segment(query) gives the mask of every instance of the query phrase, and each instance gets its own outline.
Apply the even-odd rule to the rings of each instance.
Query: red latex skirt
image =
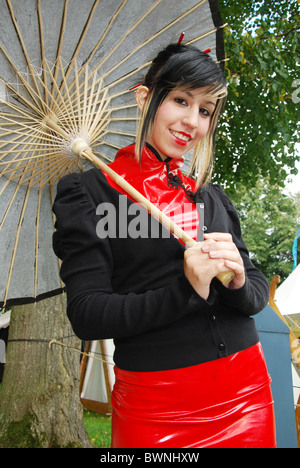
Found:
[[[261,346],[260,344],[225,358],[191,367],[175,370],[152,372],[129,372],[115,368],[116,381],[112,394],[113,415],[112,420],[112,448],[276,448],[275,423],[270,381]]]

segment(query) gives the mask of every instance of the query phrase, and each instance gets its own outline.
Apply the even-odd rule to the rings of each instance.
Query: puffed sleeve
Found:
[[[226,228],[225,232],[231,233],[234,242],[239,250],[244,263],[246,278],[245,284],[242,288],[234,290],[226,288],[219,282],[215,282],[216,287],[224,304],[236,310],[245,315],[250,316],[255,315],[263,310],[268,303],[270,294],[269,285],[263,274],[255,267],[250,259],[248,250],[242,236],[241,228],[238,214],[232,202],[220,186],[215,185],[214,188],[227,213]]]
[[[134,293],[122,294],[115,293],[112,286],[113,264],[113,257],[111,245],[109,238],[99,239],[95,227],[100,218],[96,218],[96,210],[80,174],[73,174],[62,178],[58,185],[57,193],[53,209],[56,216],[56,231],[53,236],[53,249],[62,260],[61,277],[66,286],[67,296],[67,313],[73,328],[78,337],[84,340],[94,340],[112,338],[121,338],[142,333],[149,330],[163,326],[178,319],[189,312],[189,305],[194,292],[184,275],[173,279],[167,286],[138,294]]]

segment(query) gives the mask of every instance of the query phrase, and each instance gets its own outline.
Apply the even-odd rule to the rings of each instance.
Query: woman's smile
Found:
[[[181,132],[173,131],[175,130],[170,130],[170,133],[174,136],[176,143],[182,146],[186,146],[191,139],[192,139],[191,135]]]

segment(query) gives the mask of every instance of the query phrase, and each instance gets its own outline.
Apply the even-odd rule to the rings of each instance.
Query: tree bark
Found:
[[[80,354],[73,351],[68,347],[80,349],[81,342],[75,335],[66,316],[65,296],[61,295],[44,300],[35,304],[18,306],[12,309],[5,368],[1,390],[0,403],[0,447],[12,448],[31,447],[37,448],[70,447],[92,447],[83,424],[83,411],[79,396],[80,364]],[[69,346],[65,347],[54,343],[48,344],[54,339]]]

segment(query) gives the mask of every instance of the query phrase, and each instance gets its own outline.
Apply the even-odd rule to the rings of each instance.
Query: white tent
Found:
[[[81,372],[80,397],[82,403],[85,408],[103,414],[111,413],[111,393],[114,383],[114,360],[113,362],[114,345],[113,340],[101,340],[88,342],[86,349],[90,357],[87,360],[85,355],[82,361]]]
[[[1,313],[0,311],[0,329],[2,328],[6,328],[8,327],[10,323],[11,311],[9,311],[5,313]]]
[[[277,289],[275,295],[275,302],[282,315],[289,315],[300,314],[300,263],[295,269],[281,285]]]

